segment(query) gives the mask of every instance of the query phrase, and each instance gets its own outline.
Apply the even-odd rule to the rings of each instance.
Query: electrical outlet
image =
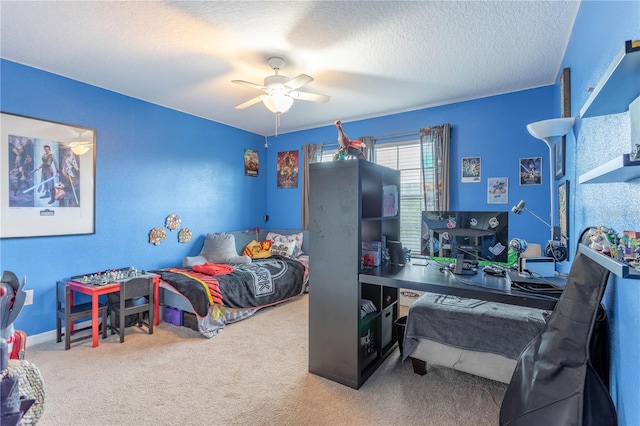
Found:
[[[28,289],[30,290],[25,290],[26,295],[24,305],[32,305],[33,303],[33,289]]]

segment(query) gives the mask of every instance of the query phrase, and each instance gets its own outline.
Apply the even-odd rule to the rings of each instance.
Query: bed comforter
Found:
[[[233,265],[231,274],[211,275],[189,269],[171,268],[155,271],[167,283],[189,300],[197,316],[206,317],[210,311],[210,307],[216,305],[226,308],[260,308],[280,303],[301,294],[304,288],[305,265],[298,261],[284,257],[274,256],[267,259],[256,259],[249,265]]]

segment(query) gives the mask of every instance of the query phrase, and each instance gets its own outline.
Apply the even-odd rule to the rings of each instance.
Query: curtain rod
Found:
[[[419,135],[420,131],[409,131],[411,132],[407,132],[389,135],[381,136],[380,137],[372,136],[372,138],[376,141],[387,139],[393,139],[406,136],[415,135]],[[336,142],[328,142],[322,143],[323,146],[338,145],[338,144],[337,140]]]
[[[413,131],[409,132],[401,133],[377,137],[373,137],[377,142],[377,140],[386,139],[393,139],[406,136],[415,135],[419,135],[419,131]]]

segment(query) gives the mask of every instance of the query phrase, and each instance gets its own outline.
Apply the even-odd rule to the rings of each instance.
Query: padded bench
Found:
[[[509,384],[520,353],[529,342],[540,333],[545,325],[545,318],[551,313],[545,310],[438,294],[426,293],[410,305],[403,344],[403,359],[412,358],[414,372],[426,375],[428,363],[443,366]]]

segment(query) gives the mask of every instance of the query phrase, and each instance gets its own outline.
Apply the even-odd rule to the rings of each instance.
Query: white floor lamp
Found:
[[[534,137],[543,141],[547,144],[549,151],[549,171],[550,203],[550,245],[554,240],[554,182],[555,178],[553,168],[553,145],[557,138],[564,136],[571,130],[575,123],[575,117],[573,117],[551,119],[535,122],[527,125],[528,132]],[[553,257],[559,260],[554,253]],[[564,250],[566,253],[566,246]]]

